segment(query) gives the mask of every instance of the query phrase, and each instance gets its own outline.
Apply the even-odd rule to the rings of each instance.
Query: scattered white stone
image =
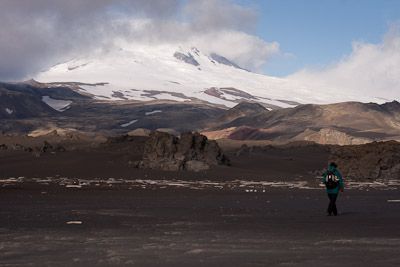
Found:
[[[152,115],[158,113],[162,113],[162,110],[153,110],[155,111],[147,112],[144,114],[147,116]]]
[[[387,202],[392,203],[400,203],[400,200],[387,200]]]
[[[133,120],[127,123],[119,125],[124,128],[125,128],[139,121],[137,120]]]
[[[69,221],[67,222],[66,223],[66,224],[71,225],[80,225],[84,223],[81,221]]]
[[[194,249],[189,251],[188,251],[184,254],[199,254],[204,252],[204,250],[202,249]]]
[[[67,187],[65,188],[82,188],[82,186],[81,185],[77,185],[69,184],[65,186]]]
[[[5,111],[10,115],[14,113],[15,112],[11,109],[7,108],[5,108]]]

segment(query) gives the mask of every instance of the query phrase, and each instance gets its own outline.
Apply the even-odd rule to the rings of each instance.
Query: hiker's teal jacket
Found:
[[[339,182],[337,187],[333,189],[329,189],[327,188],[326,190],[328,194],[338,194],[340,189],[340,188],[344,188],[344,184],[342,176],[340,172],[333,166],[329,166],[327,171],[325,172],[324,172],[322,180],[323,184],[327,185],[326,184],[326,179],[328,172],[329,171],[333,172],[339,179]]]

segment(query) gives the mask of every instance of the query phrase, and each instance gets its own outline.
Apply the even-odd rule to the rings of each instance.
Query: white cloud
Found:
[[[183,10],[183,13],[187,20],[191,22],[193,30],[199,32],[206,31],[225,30],[229,29],[230,30],[249,31],[255,27],[258,15],[254,9],[236,4],[229,0],[192,0],[187,3]]]
[[[373,44],[361,42],[354,42],[352,53],[338,62],[321,70],[312,70],[306,69],[287,77],[293,80],[309,89],[314,94],[334,93],[340,99],[341,95],[352,95],[354,100],[361,99],[366,96],[379,98],[383,98],[389,100],[400,100],[400,35],[399,28],[393,26],[384,37],[382,42],[378,44]]]
[[[193,45],[197,45],[200,50],[210,53],[216,53],[224,56],[235,62],[241,67],[255,71],[261,71],[263,66],[271,56],[279,53],[279,44],[275,42],[270,43],[255,36],[243,32],[226,30],[224,31],[213,32],[196,36],[195,35],[191,41]]]
[[[100,49],[109,49],[122,41],[142,43],[148,45],[171,44],[188,44],[199,47],[207,52],[214,52],[226,57],[245,68],[258,71],[271,54],[279,53],[279,45],[275,42],[269,43],[259,38],[252,33],[257,22],[257,13],[253,9],[236,4],[230,0],[84,0],[39,0],[35,1],[27,0],[1,0],[0,5],[0,59],[0,80],[24,79],[57,63],[87,54]]]

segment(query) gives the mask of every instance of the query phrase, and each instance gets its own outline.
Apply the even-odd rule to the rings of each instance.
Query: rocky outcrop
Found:
[[[61,144],[53,145],[46,141],[44,141],[42,145],[40,147],[38,146],[35,147],[27,146],[17,143],[12,144],[11,146],[7,146],[6,144],[1,144],[0,146],[0,150],[19,151],[33,153],[36,155],[34,156],[39,156],[42,154],[46,153],[50,153],[65,152],[66,150]]]
[[[65,152],[66,150],[63,146],[59,145],[60,144],[54,146],[48,142],[46,141],[44,141],[42,146],[40,148],[40,153],[48,153],[48,152],[52,153],[61,152]]]
[[[390,142],[376,142],[368,144],[356,146],[336,146],[331,149],[332,153],[330,160],[336,162],[338,165],[345,178],[356,179],[354,180],[373,179],[400,179],[400,143],[392,141]]]
[[[371,142],[372,140],[367,138],[355,137],[343,132],[330,128],[323,128],[318,131],[314,131],[309,129],[307,129],[296,137],[293,139],[300,140],[311,141],[319,144],[330,145],[328,144],[345,145],[356,145],[365,144]]]
[[[188,64],[190,64],[194,66],[198,66],[200,65],[198,61],[196,61],[196,60],[191,53],[188,53],[187,55],[180,52],[175,52],[174,55],[175,58]]]
[[[216,141],[210,141],[204,136],[198,133],[183,133],[180,138],[170,134],[162,132],[153,132],[150,136],[145,145],[143,157],[142,161],[138,163],[138,167],[145,168],[158,169],[172,171],[184,170],[193,171],[200,171],[209,169],[212,165],[229,165],[229,160],[223,153]]]
[[[129,134],[127,135],[132,136],[137,136],[148,137],[150,135],[151,131],[152,130],[141,128],[137,128],[139,129],[136,129],[127,133]]]

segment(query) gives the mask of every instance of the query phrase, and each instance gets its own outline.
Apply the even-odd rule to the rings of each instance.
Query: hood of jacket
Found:
[[[336,167],[331,165],[328,166],[328,171],[335,172],[336,171]]]

